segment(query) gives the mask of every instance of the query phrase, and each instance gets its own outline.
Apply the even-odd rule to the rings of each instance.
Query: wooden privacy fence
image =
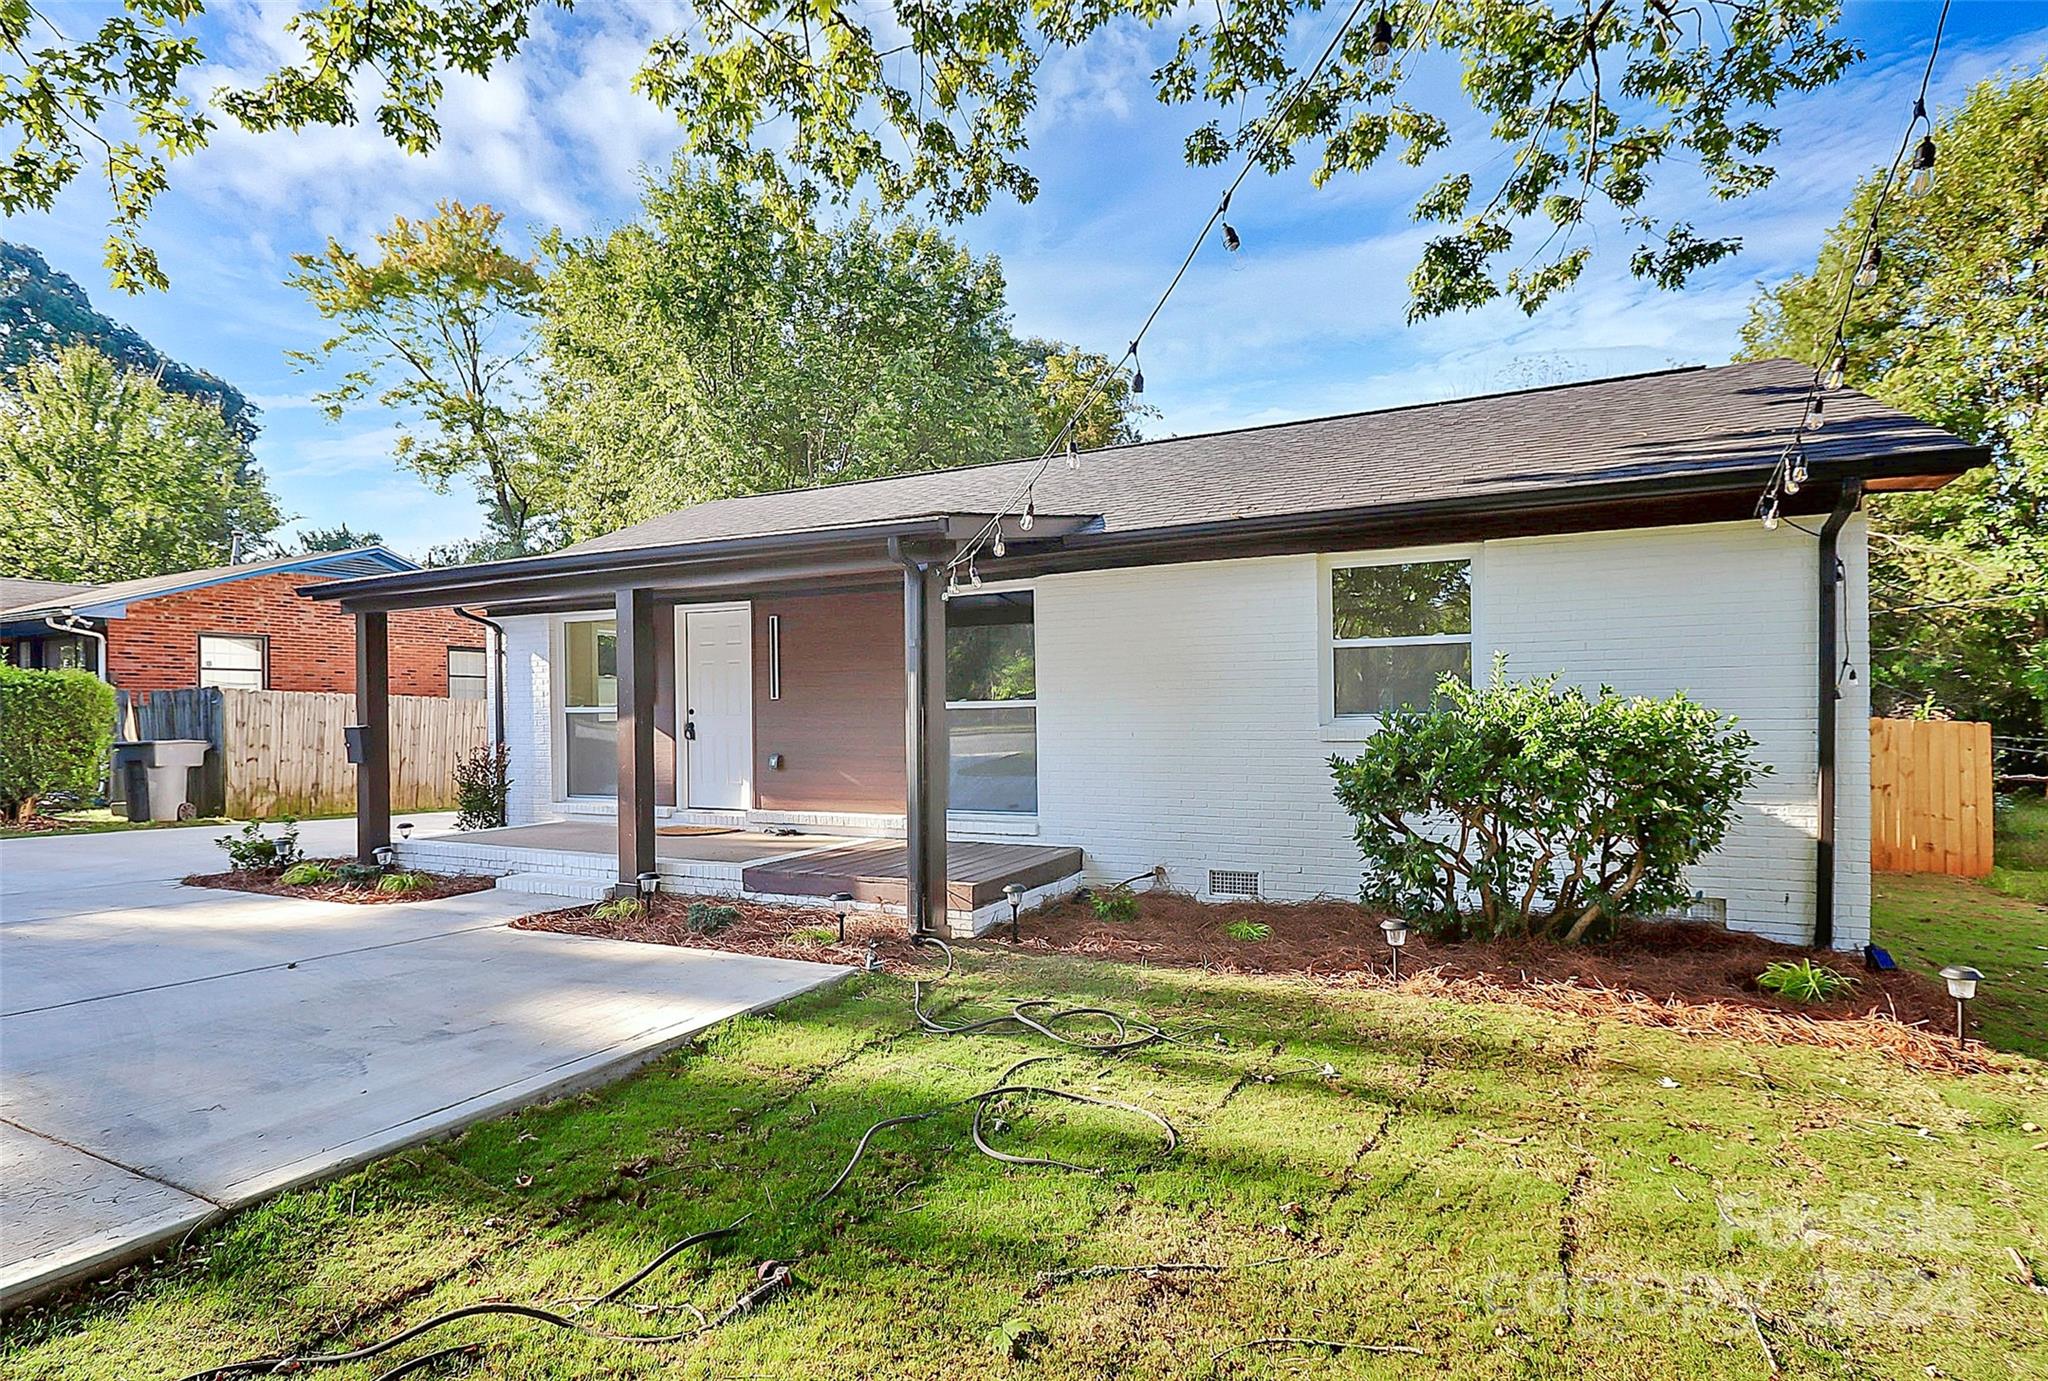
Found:
[[[203,738],[213,746],[193,788],[200,813],[244,818],[326,814],[355,809],[355,767],[347,761],[343,729],[354,720],[354,696],[344,693],[199,689],[155,692],[120,708],[124,726],[132,708],[136,738]],[[455,799],[454,769],[458,759],[489,741],[485,701],[393,696],[390,701],[393,810],[451,809]]]
[[[1987,723],[1875,719],[1871,720],[1872,865],[1876,870],[1982,877],[1993,864],[1993,760],[1990,727]]]

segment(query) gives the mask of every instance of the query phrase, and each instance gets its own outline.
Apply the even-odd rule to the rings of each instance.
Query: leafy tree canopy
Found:
[[[598,239],[549,241],[540,303],[545,403],[537,428],[543,450],[559,464],[571,535],[586,536],[706,499],[1013,457],[1042,449],[1102,361],[1051,341],[1020,345],[1010,333],[1001,268],[927,227],[858,215],[835,228],[787,227],[764,200],[731,177],[678,163],[667,178],[647,186],[641,220]],[[1138,411],[1125,386],[1104,390],[1083,421],[1090,444],[1131,438]]]
[[[1024,156],[1044,58],[1138,29],[1176,32],[1178,47],[1150,79],[1157,101],[1187,110],[1186,158],[1200,166],[1246,159],[1271,170],[1307,160],[1317,181],[1368,171],[1390,153],[1414,165],[1450,148],[1468,104],[1492,142],[1456,156],[1414,206],[1417,218],[1442,225],[1411,274],[1412,315],[1429,316],[1509,296],[1530,310],[1580,277],[1593,249],[1573,232],[1600,208],[1620,213],[1634,241],[1631,270],[1669,287],[1738,249],[1736,237],[1657,216],[1648,193],[1667,158],[1694,165],[1715,197],[1737,199],[1770,183],[1777,130],[1760,118],[1783,94],[1833,82],[1861,54],[1833,33],[1839,0],[1400,0],[1323,17],[1321,0],[1218,0],[1213,16],[1152,0],[887,0],[691,0],[651,45],[635,85],[679,118],[688,150],[765,187],[788,225],[819,200],[874,190],[886,212],[921,203],[948,220],[982,210],[998,192],[1029,200],[1039,188]],[[0,35],[14,67],[0,84],[0,119],[17,133],[12,158],[0,162],[0,212],[45,207],[79,175],[104,180],[114,209],[106,259],[117,285],[161,285],[164,275],[139,231],[175,160],[206,145],[222,115],[255,132],[357,122],[357,82],[375,91],[373,117],[385,135],[415,153],[435,146],[445,72],[485,73],[523,46],[540,0],[311,0],[284,22],[306,57],[199,104],[180,85],[207,58],[191,28],[200,0],[131,0],[96,28],[67,35],[29,3],[0,4]],[[1422,104],[1403,79],[1433,51],[1460,69],[1462,97]],[[103,128],[110,106],[131,118]]]
[[[534,265],[501,244],[502,215],[491,208],[446,201],[423,221],[400,217],[376,238],[377,254],[366,258],[330,239],[323,253],[295,255],[297,270],[286,283],[301,290],[336,332],[312,351],[288,351],[288,356],[309,372],[341,366],[333,386],[315,395],[332,420],[364,405],[394,411],[402,420],[396,459],[441,493],[458,477],[475,483],[497,538],[515,554],[548,542],[539,520],[551,509],[550,472],[533,458],[525,430],[529,319],[540,285]]]
[[[1929,196],[1888,200],[1880,226],[1878,281],[1858,291],[1845,330],[1849,384],[1990,449],[1994,462],[1931,494],[1875,495],[1871,503],[1873,688],[1884,711],[1895,712],[1928,702],[1957,717],[1988,719],[2009,732],[2040,732],[2048,723],[2048,311],[2048,68],[2008,81],[1983,82],[1934,128],[1942,172]],[[1747,354],[1823,360],[1881,180],[1875,174],[1862,184],[1823,247],[1814,271],[1771,288],[1755,303],[1744,333]]]
[[[217,406],[230,427],[244,442],[253,442],[258,430],[258,411],[238,389],[209,373],[168,358],[132,328],[95,311],[83,289],[70,276],[55,269],[33,248],[0,240],[0,375],[68,345],[88,344],[129,369],[156,374],[166,389]]]
[[[355,531],[344,522],[328,528],[309,528],[300,534],[294,550],[302,554],[313,554],[348,551],[383,544],[381,535],[373,531]]]
[[[0,395],[0,512],[0,569],[22,576],[87,583],[102,583],[226,563],[236,530],[259,539],[280,521],[260,470],[249,464],[246,447],[215,406],[166,389],[153,373],[127,369],[88,346],[78,345],[16,368]]]

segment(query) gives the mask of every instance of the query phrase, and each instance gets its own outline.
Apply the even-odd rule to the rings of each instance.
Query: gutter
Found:
[[[1818,548],[1817,727],[1818,796],[1815,853],[1815,915],[1813,947],[1832,948],[1834,939],[1838,709],[1841,689],[1838,677],[1841,663],[1838,600],[1843,567],[1838,555],[1838,534],[1862,502],[1862,480],[1853,478],[1844,482],[1835,506],[1820,531]]]
[[[486,628],[491,637],[489,656],[493,713],[494,744],[502,747],[506,741],[506,712],[505,699],[506,677],[506,635],[502,625],[491,618],[473,613],[459,606],[449,606],[456,615]]]
[[[58,615],[46,615],[43,620],[44,624],[54,631],[68,635],[89,638],[97,644],[94,674],[101,681],[110,684],[107,666],[108,653],[106,636],[78,618],[75,614],[68,612],[60,616],[68,622],[60,623]]]

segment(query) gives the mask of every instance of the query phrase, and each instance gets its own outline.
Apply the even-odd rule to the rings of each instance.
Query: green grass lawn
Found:
[[[917,1033],[901,978],[864,975],[718,1033],[612,1088],[481,1125],[457,1140],[396,1155],[331,1185],[285,1195],[191,1241],[176,1258],[7,1325],[0,1371],[10,1378],[157,1378],[251,1354],[361,1345],[443,1309],[486,1299],[551,1302],[603,1292],[672,1239],[755,1212],[734,1237],[683,1254],[629,1299],[718,1312],[769,1258],[794,1262],[801,1289],[700,1339],[653,1348],[575,1337],[510,1320],[469,1320],[365,1364],[312,1374],[362,1381],[453,1341],[484,1340],[480,1356],[413,1374],[506,1377],[1180,1378],[1210,1376],[1767,1377],[1766,1346],[1785,1377],[1996,1377],[2048,1374],[2048,1298],[2020,1282],[2011,1252],[2048,1271],[2048,1078],[2040,1064],[1969,1078],[1924,1076],[1872,1057],[1565,1020],[1510,1005],[1465,1006],[1404,994],[1013,955],[977,948],[932,1001],[956,1019],[1000,1012],[1007,999],[1044,993],[1229,1032],[1115,1058],[1068,1052],[1024,1077],[1157,1109],[1180,1127],[1181,1149],[1162,1158],[1156,1129],[1130,1115],[1035,1101],[1008,1109],[1002,1147],[1108,1167],[1102,1175],[1003,1166],[972,1151],[964,1111],[883,1133],[839,1196],[815,1203],[869,1123],[986,1088],[1016,1060],[1056,1049],[1033,1035],[937,1037]],[[1221,1273],[1084,1278],[1042,1289],[1041,1272],[1152,1262],[1214,1263]],[[689,1318],[608,1308],[586,1316],[614,1329],[676,1330]],[[1420,1355],[1280,1346],[1225,1350],[1278,1336],[1415,1348]]]
[[[1980,998],[1971,1009],[1986,1042],[2048,1059],[2048,805],[2034,795],[2021,801],[2001,819],[1992,876],[1982,881],[1927,874],[1878,874],[1874,876],[1873,936],[1906,966],[1931,972],[1958,962],[1978,968],[1985,976]]]

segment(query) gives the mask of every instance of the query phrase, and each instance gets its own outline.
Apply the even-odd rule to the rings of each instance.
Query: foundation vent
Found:
[[[1215,897],[1254,899],[1259,898],[1259,874],[1255,872],[1211,869],[1208,873],[1208,893]]]

